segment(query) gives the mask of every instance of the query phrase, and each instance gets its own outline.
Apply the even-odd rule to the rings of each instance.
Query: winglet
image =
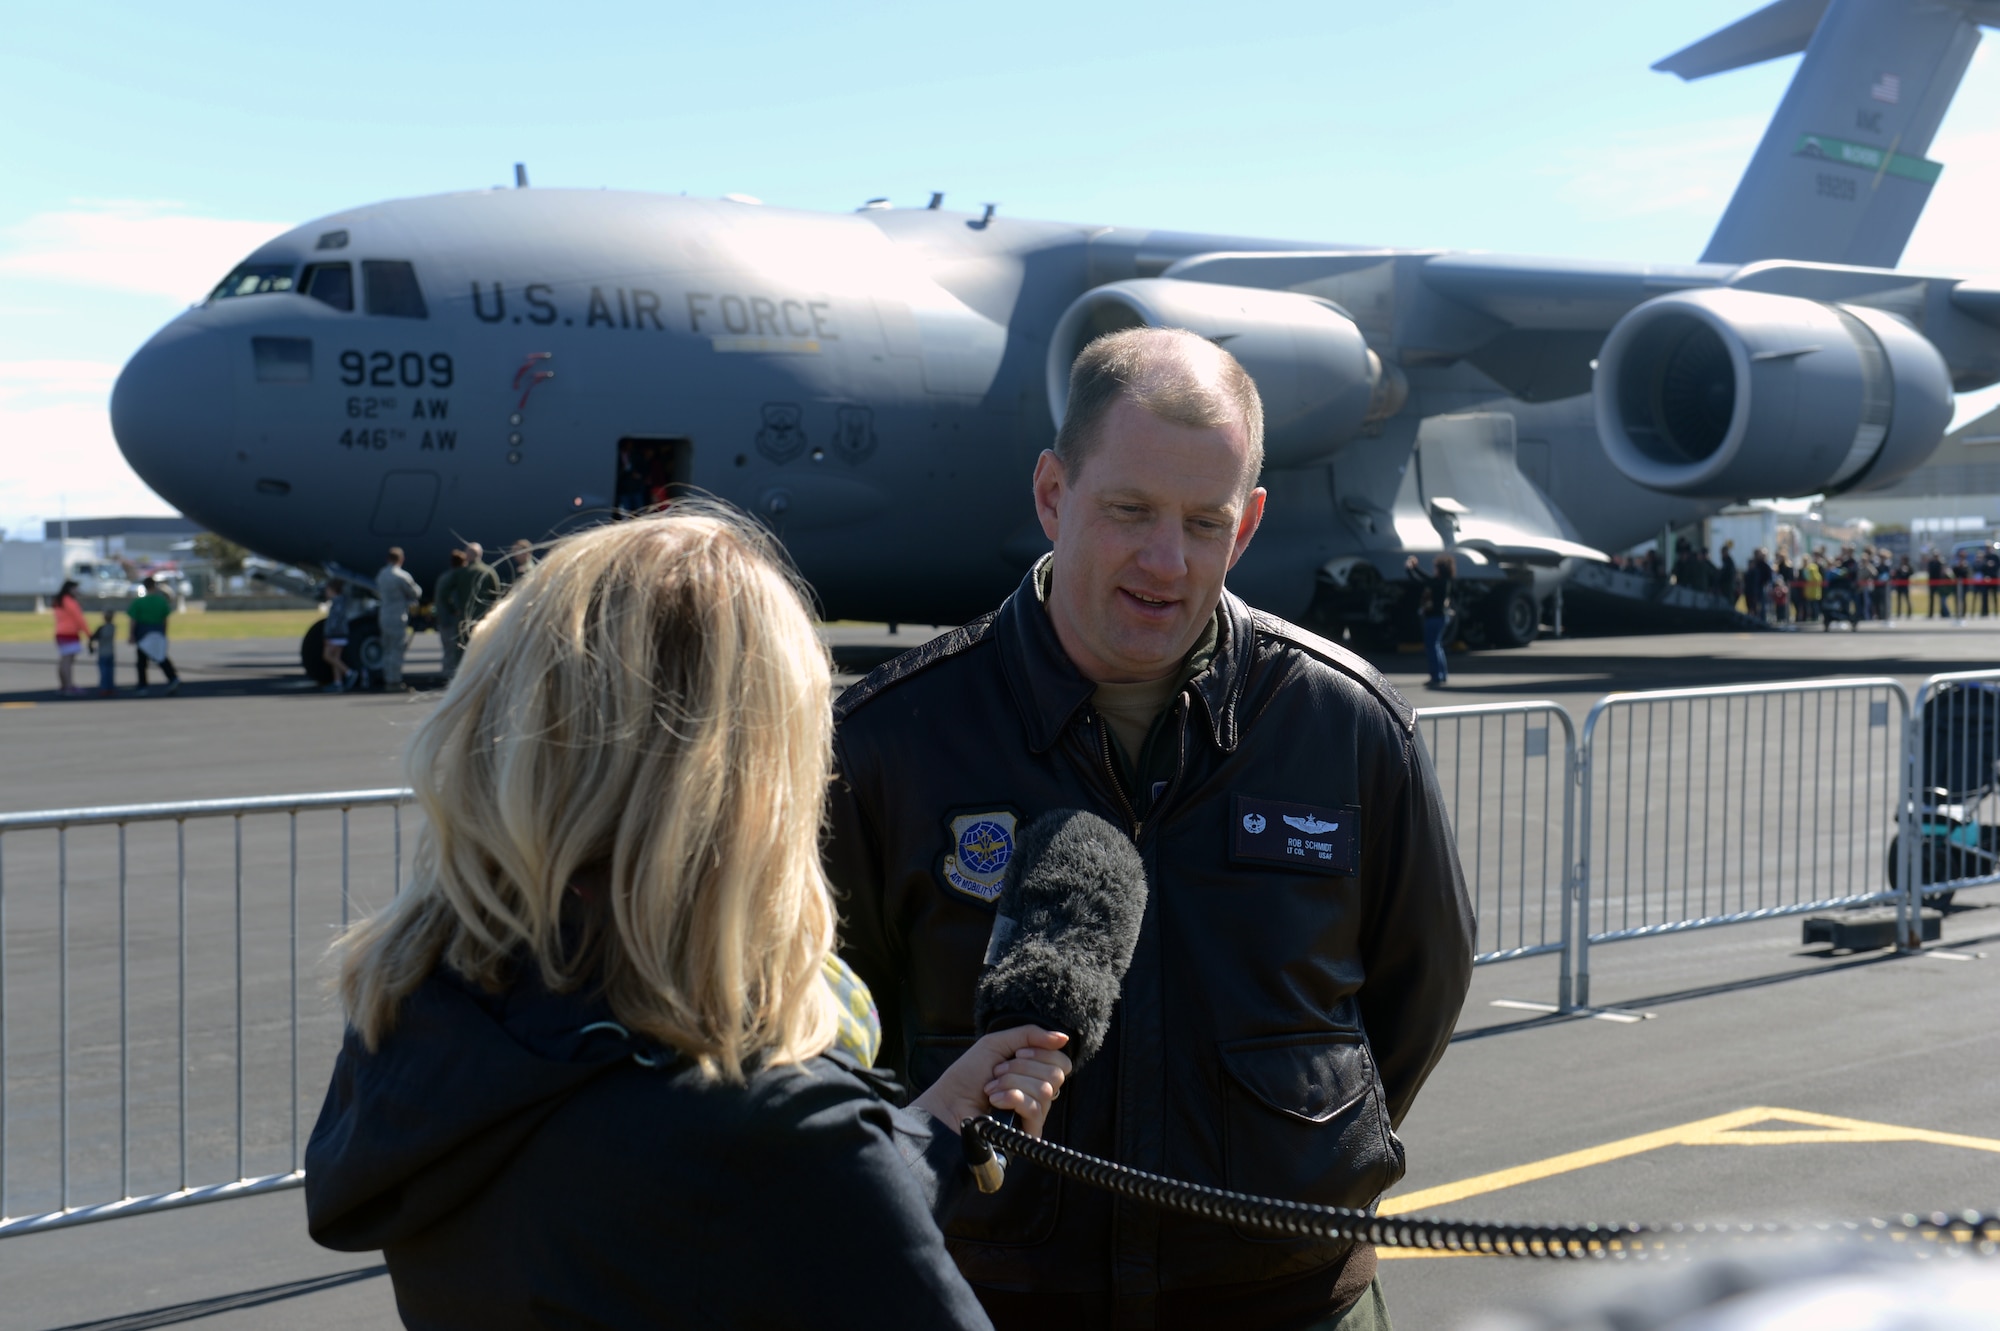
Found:
[[[1777,0],[1765,7],[1650,66],[1655,71],[1672,73],[1687,81],[1760,63],[1805,50],[1831,0]]]

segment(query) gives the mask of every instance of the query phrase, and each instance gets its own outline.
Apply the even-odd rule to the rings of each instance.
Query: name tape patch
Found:
[[[1235,797],[1231,833],[1232,860],[1244,862],[1278,864],[1323,874],[1352,876],[1358,872],[1360,808],[1353,805],[1334,807],[1306,805],[1239,795]]]

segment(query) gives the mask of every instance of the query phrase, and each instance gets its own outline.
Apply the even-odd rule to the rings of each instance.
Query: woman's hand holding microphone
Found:
[[[910,1107],[927,1111],[957,1135],[963,1121],[996,1110],[1016,1113],[1022,1131],[1039,1138],[1050,1109],[1072,1067],[1070,1058],[1060,1051],[1070,1041],[1067,1035],[1028,1025],[990,1033],[975,1041],[932,1086],[914,1099]]]

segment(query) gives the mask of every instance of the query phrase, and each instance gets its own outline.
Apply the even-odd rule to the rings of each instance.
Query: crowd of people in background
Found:
[[[1722,597],[1747,614],[1774,624],[1822,623],[1826,620],[1882,621],[1900,617],[1920,617],[1912,586],[1923,597],[1921,617],[1961,620],[2000,613],[2000,547],[1956,551],[1950,556],[1928,547],[1916,561],[1885,548],[1845,545],[1832,550],[1822,545],[1801,556],[1758,548],[1739,566],[1733,541],[1724,541],[1716,556],[1691,544],[1684,546],[1668,568],[1656,549],[1612,558],[1614,567],[1659,581]]]
[[[1928,546],[1917,561],[1884,548],[1844,545],[1835,552],[1821,546],[1794,562],[1788,552],[1757,548],[1739,566],[1733,541],[1724,541],[1715,555],[1688,542],[1668,566],[1656,548],[1611,559],[1617,569],[1726,599],[1751,616],[1776,625],[1920,617],[1911,584],[1921,582],[1923,617],[1962,621],[2000,613],[2000,545],[1946,555]],[[402,674],[414,610],[423,604],[423,589],[405,568],[403,549],[391,546],[367,593],[372,593],[381,639],[379,667],[350,663],[354,617],[368,607],[345,578],[327,580],[322,652],[330,678],[323,691],[338,694],[358,689],[411,691]],[[533,543],[522,538],[489,565],[478,541],[455,548],[430,600],[443,651],[443,681],[454,677],[473,628],[536,558]],[[116,695],[117,610],[103,609],[101,623],[92,629],[74,581],[66,581],[52,602],[59,688],[64,698],[90,695],[75,681],[76,662],[87,648],[98,666],[97,697]],[[176,607],[156,578],[146,578],[141,595],[125,607],[139,694],[151,695],[150,670],[157,666],[170,696],[181,689],[180,673],[168,654],[167,624]],[[1405,574],[1422,598],[1427,660],[1433,685],[1444,684],[1443,633],[1452,605],[1456,570],[1444,555],[1427,575],[1412,556]]]
[[[323,692],[340,693],[363,689],[408,690],[402,667],[412,629],[412,614],[423,605],[423,587],[403,568],[404,551],[391,546],[375,579],[358,587],[340,575],[328,578],[322,592],[325,609],[321,653],[329,678]],[[495,565],[487,562],[481,544],[470,541],[450,553],[450,567],[439,580],[430,604],[443,647],[443,675],[446,682],[455,674],[471,632],[511,583],[535,562],[535,545],[526,539],[516,541]],[[60,696],[69,698],[117,696],[118,608],[104,608],[94,628],[79,596],[79,582],[64,581],[51,602]],[[153,694],[151,674],[155,667],[163,677],[165,694],[179,693],[182,678],[169,653],[168,624],[177,606],[158,579],[147,577],[139,595],[123,607],[139,695]],[[379,663],[371,667],[351,659],[357,640],[353,622],[373,605],[382,642]],[[96,659],[98,677],[95,691],[77,684],[76,664],[86,650]]]

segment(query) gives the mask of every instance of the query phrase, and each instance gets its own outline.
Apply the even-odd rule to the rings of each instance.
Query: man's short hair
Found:
[[[465,568],[468,563],[468,557],[466,551],[462,549],[455,549],[450,552],[449,559],[450,565],[455,568]]]
[[[396,546],[388,547],[387,554],[388,562],[400,564],[404,559],[404,550],[400,547]]]
[[[1085,346],[1072,365],[1065,417],[1052,449],[1071,475],[1078,473],[1099,441],[1104,420],[1121,396],[1163,420],[1195,428],[1216,428],[1241,421],[1249,440],[1251,457],[1244,490],[1252,489],[1263,467],[1264,410],[1254,381],[1228,350],[1186,329],[1139,327],[1102,335]]]

